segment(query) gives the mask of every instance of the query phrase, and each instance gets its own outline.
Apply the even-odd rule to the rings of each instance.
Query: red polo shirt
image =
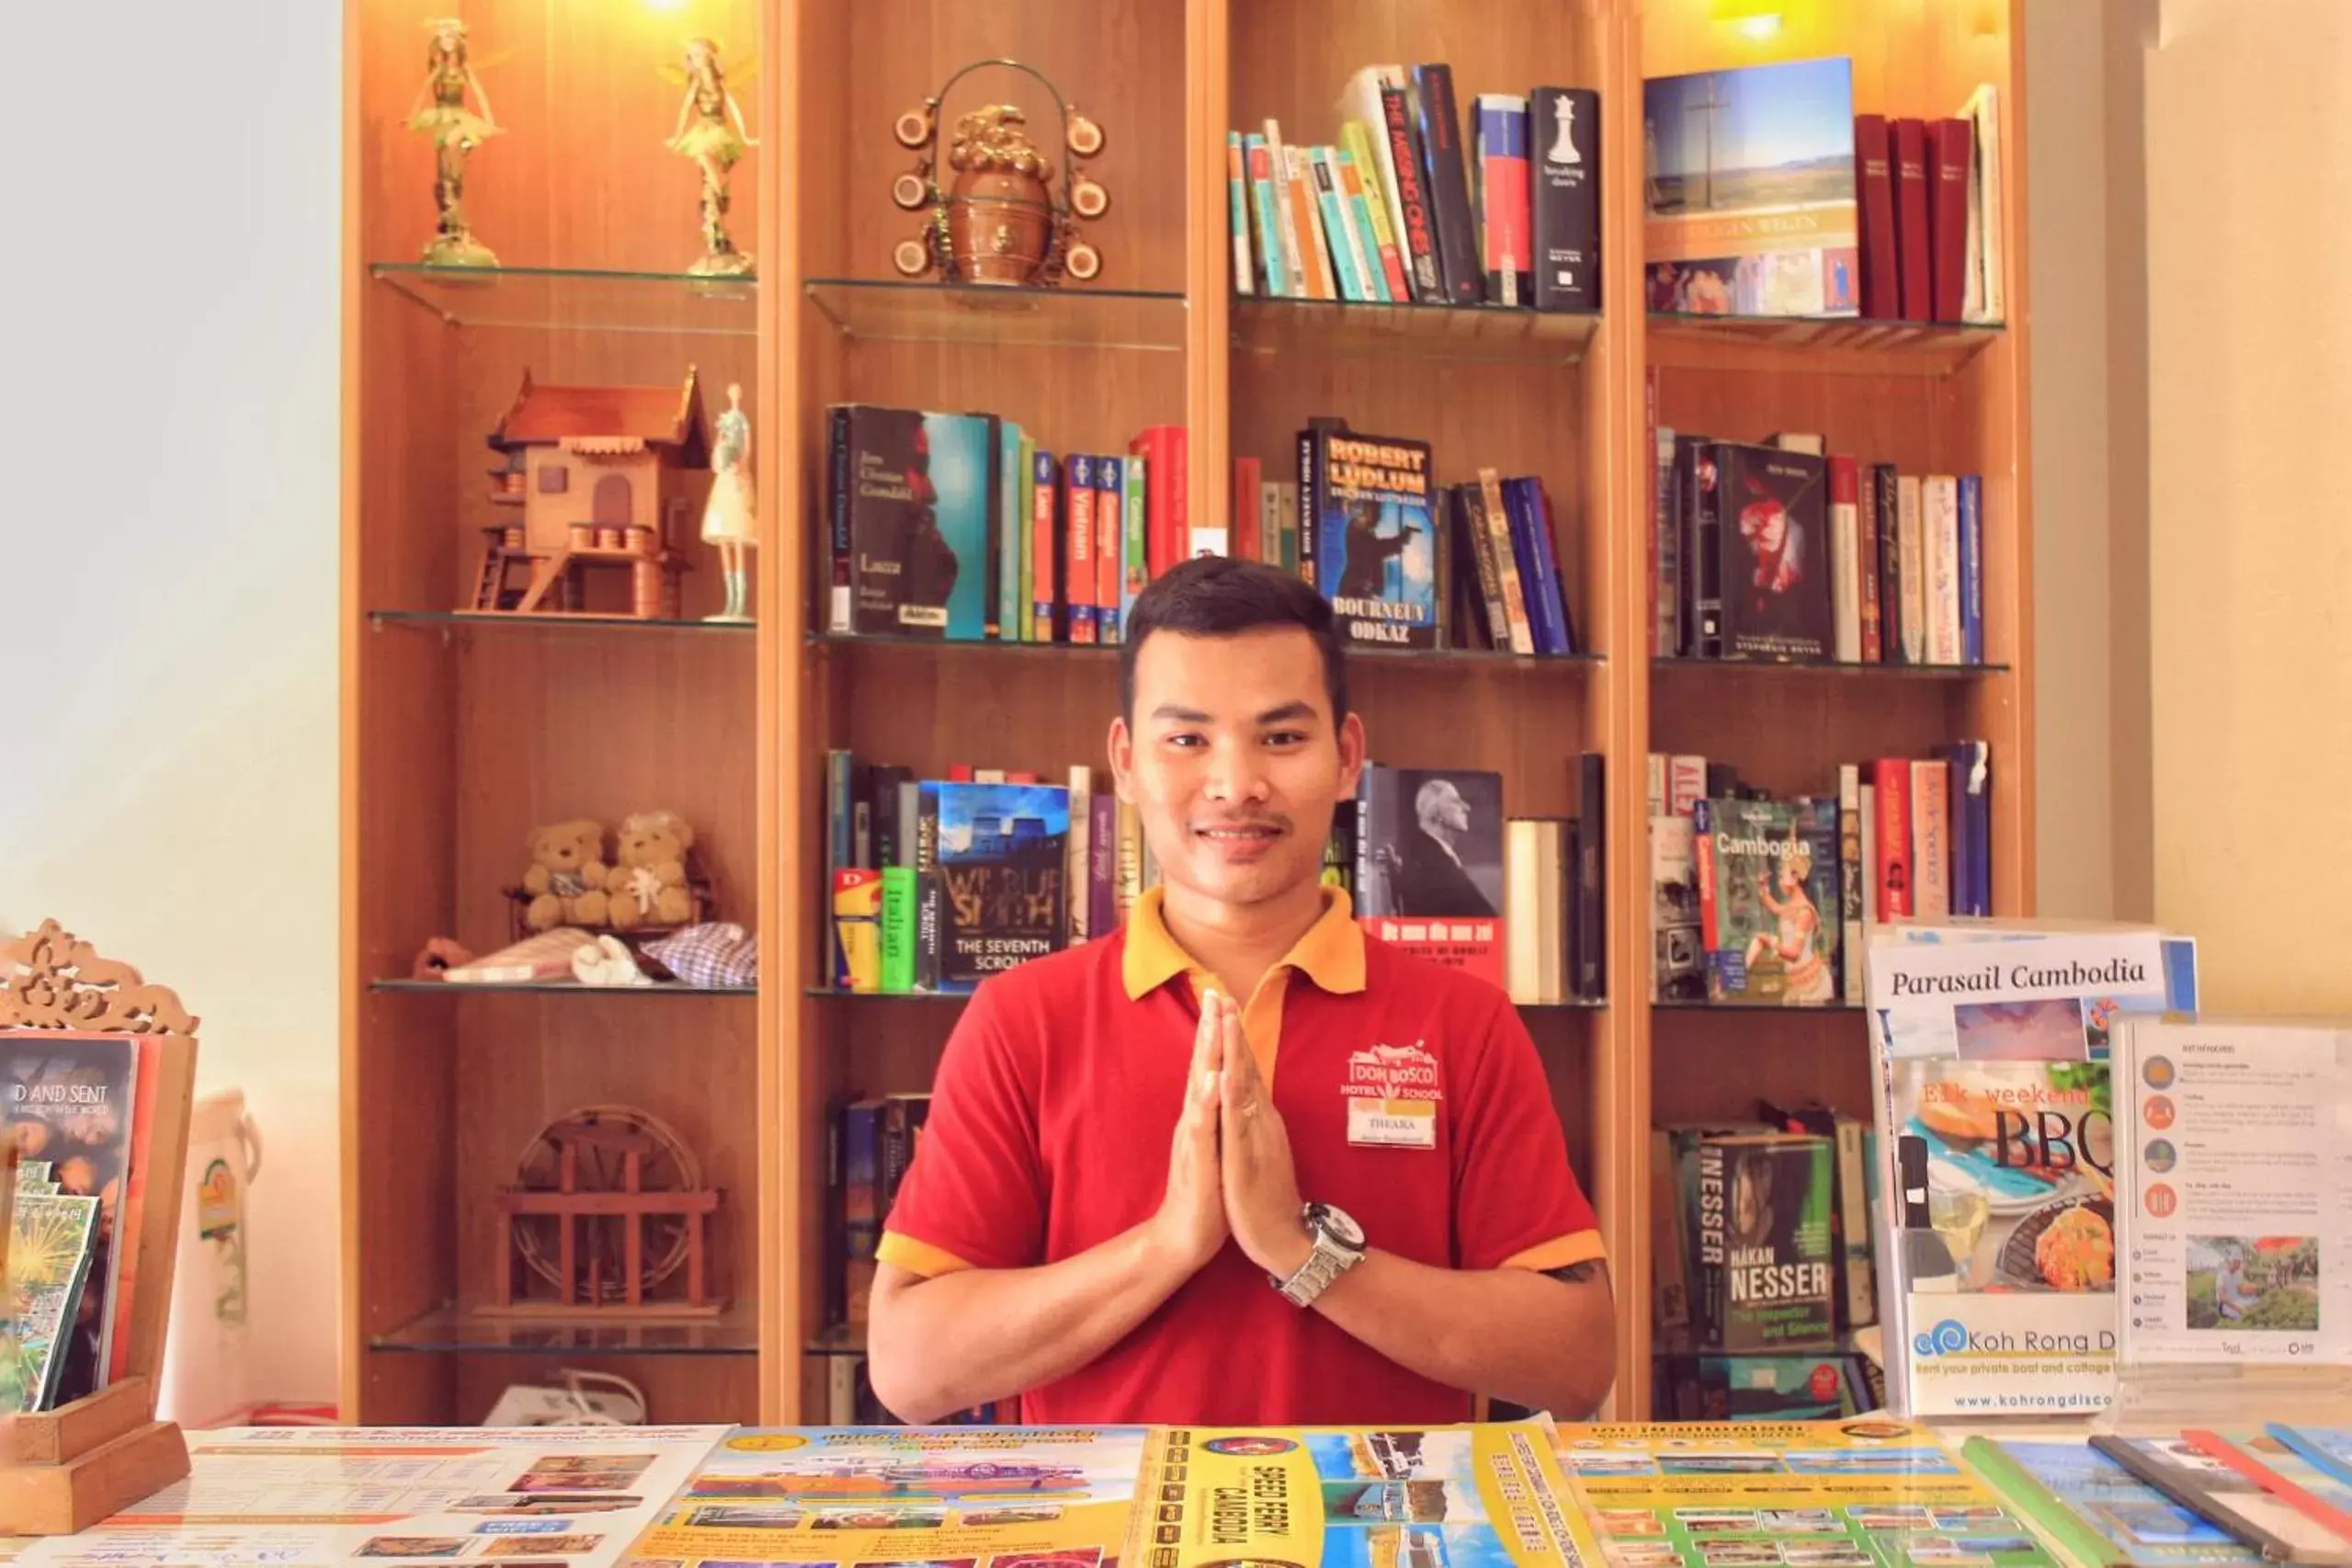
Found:
[[[1593,1211],[1573,1176],[1544,1070],[1514,1006],[1494,987],[1407,956],[1361,932],[1344,892],[1333,891],[1323,916],[1244,1004],[1244,1031],[1289,1131],[1301,1195],[1348,1211],[1374,1247],[1429,1265],[1463,1269],[1553,1268],[1603,1256]],[[1167,935],[1156,890],[1139,901],[1121,932],[990,979],[974,994],[946,1049],[917,1153],[889,1216],[881,1259],[921,1275],[1040,1266],[1085,1251],[1148,1219],[1160,1205],[1199,1016],[1196,989],[1210,977]],[[1292,1307],[1232,1242],[1136,1331],[1088,1367],[1022,1396],[1019,1419],[1026,1424],[1437,1424],[1470,1418],[1471,1399],[1390,1361],[1313,1311]],[[1351,1142],[1349,1100],[1368,1096],[1406,1112],[1436,1106],[1433,1148]]]

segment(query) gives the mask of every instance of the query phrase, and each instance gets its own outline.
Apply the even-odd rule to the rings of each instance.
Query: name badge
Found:
[[[1351,1146],[1434,1149],[1437,1142],[1437,1102],[1430,1100],[1358,1098],[1348,1101],[1348,1141]]]

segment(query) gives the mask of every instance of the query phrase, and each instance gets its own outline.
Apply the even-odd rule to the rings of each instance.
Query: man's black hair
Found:
[[[1121,712],[1133,722],[1136,662],[1144,641],[1155,631],[1199,636],[1228,635],[1263,628],[1298,627],[1310,634],[1320,652],[1335,727],[1348,712],[1344,654],[1330,604],[1301,577],[1265,563],[1217,556],[1202,556],[1185,561],[1151,583],[1138,597],[1123,633],[1120,659]]]

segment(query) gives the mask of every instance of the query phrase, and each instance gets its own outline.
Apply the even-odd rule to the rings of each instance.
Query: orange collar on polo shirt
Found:
[[[1270,1086],[1274,1079],[1284,1000],[1290,972],[1295,969],[1329,994],[1361,993],[1366,983],[1365,938],[1345,890],[1326,887],[1323,913],[1283,958],[1262,977],[1243,1007],[1243,1028],[1262,1076]],[[1190,983],[1196,998],[1216,978],[1187,952],[1167,930],[1162,910],[1165,888],[1155,887],[1142,893],[1130,911],[1122,964],[1122,985],[1130,1001],[1137,1000],[1182,973]]]

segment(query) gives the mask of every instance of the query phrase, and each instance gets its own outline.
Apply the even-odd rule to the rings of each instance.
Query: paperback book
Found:
[[[1808,798],[1788,802],[1726,799],[1698,801],[1692,821],[1709,1000],[1715,1002],[1824,1006],[1837,997],[1841,929],[1839,823],[1835,801]]]
[[[1506,983],[1503,875],[1505,824],[1500,774],[1489,771],[1408,769],[1367,764],[1358,793],[1355,911],[1372,935],[1429,960],[1463,969],[1501,987]]]
[[[924,811],[936,816],[938,989],[945,992],[971,991],[988,976],[1066,945],[1067,842],[1070,830],[1068,789],[1060,785],[925,782],[921,786]]]
[[[1429,446],[1426,442],[1359,435],[1341,429],[1317,428],[1312,432],[1318,588],[1332,603],[1343,639],[1354,645],[1424,649],[1437,647],[1440,619],[1437,582],[1438,535]]]
[[[1829,1140],[1808,1135],[1767,1133],[1700,1134],[1684,1154],[1685,1225],[1690,1239],[1690,1314],[1693,1348],[1731,1352],[1770,1351],[1825,1346],[1835,1331],[1832,1153]]]

